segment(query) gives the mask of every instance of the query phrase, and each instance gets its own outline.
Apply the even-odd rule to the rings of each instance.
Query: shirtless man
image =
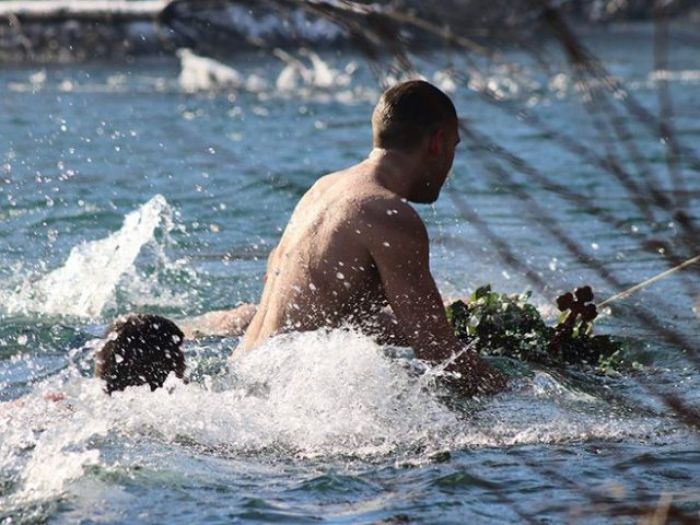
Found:
[[[452,165],[459,137],[456,111],[450,99],[437,88],[424,81],[409,81],[393,87],[383,94],[374,111],[372,118],[374,148],[366,160],[345,170],[325,176],[318,180],[298,203],[277,247],[270,254],[262,299],[233,358],[258,346],[272,336],[285,332],[352,326],[384,343],[412,346],[418,358],[437,363],[462,353],[446,370],[457,373],[451,384],[464,394],[498,391],[505,385],[504,377],[470,351],[465,351],[447,321],[443,304],[429,268],[429,240],[425,225],[409,203],[431,203],[436,201]],[[220,322],[231,324],[235,315],[223,315]]]

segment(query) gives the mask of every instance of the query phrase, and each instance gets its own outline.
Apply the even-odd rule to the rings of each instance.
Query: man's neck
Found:
[[[399,196],[408,200],[411,200],[412,189],[420,164],[414,155],[397,150],[392,150],[380,148],[374,148],[370,153],[367,160],[373,167],[372,174],[379,184]]]

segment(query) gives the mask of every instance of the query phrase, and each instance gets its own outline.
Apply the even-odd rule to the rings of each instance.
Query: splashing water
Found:
[[[86,242],[74,247],[64,265],[34,282],[27,281],[5,301],[9,313],[32,312],[53,315],[68,315],[91,318],[99,316],[105,307],[114,296],[116,287],[121,277],[133,268],[134,262],[144,246],[153,241],[156,230],[161,228],[167,233],[173,229],[172,210],[162,195],[156,195],[138,209],[126,215],[121,229],[103,239]]]
[[[512,391],[484,404],[475,401],[465,412],[450,409],[406,367],[407,359],[390,359],[384,349],[365,336],[345,330],[321,331],[279,336],[233,362],[227,375],[184,384],[171,375],[163,388],[151,393],[147,385],[108,396],[102,392],[100,382],[71,370],[38,386],[16,406],[0,405],[0,476],[15,479],[15,488],[4,500],[16,502],[54,497],[84,475],[85,468],[95,465],[105,468],[149,461],[153,446],[169,449],[184,447],[214,455],[255,454],[303,458],[342,456],[367,459],[393,454],[412,462],[440,451],[519,444],[557,443],[586,440],[613,440],[633,436],[662,436],[672,430],[663,417],[619,413],[602,400],[570,390],[547,374],[539,373]],[[65,399],[57,403],[44,400],[45,392],[63,390]],[[192,347],[187,360],[193,366]]]

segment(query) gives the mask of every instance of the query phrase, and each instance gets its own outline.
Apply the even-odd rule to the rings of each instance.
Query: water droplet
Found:
[[[339,272],[336,275],[337,278],[341,280],[343,280],[345,277],[343,273]]]

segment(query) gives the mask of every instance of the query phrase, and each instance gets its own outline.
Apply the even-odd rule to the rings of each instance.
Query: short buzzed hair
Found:
[[[440,126],[450,122],[457,123],[457,115],[454,105],[448,96],[438,88],[428,82],[421,80],[414,80],[401,83],[385,91],[376,106],[372,115],[373,143],[375,147],[390,149],[409,149],[418,146],[425,137],[437,130]]]
[[[115,391],[120,391],[130,386],[137,386],[148,384],[153,391],[162,386],[170,372],[175,372],[177,377],[183,378],[185,367],[184,355],[180,347],[184,338],[183,332],[171,321],[161,316],[144,314],[131,314],[116,321],[108,330],[106,335],[107,341],[96,355],[95,375],[105,381],[105,391],[109,394]]]

